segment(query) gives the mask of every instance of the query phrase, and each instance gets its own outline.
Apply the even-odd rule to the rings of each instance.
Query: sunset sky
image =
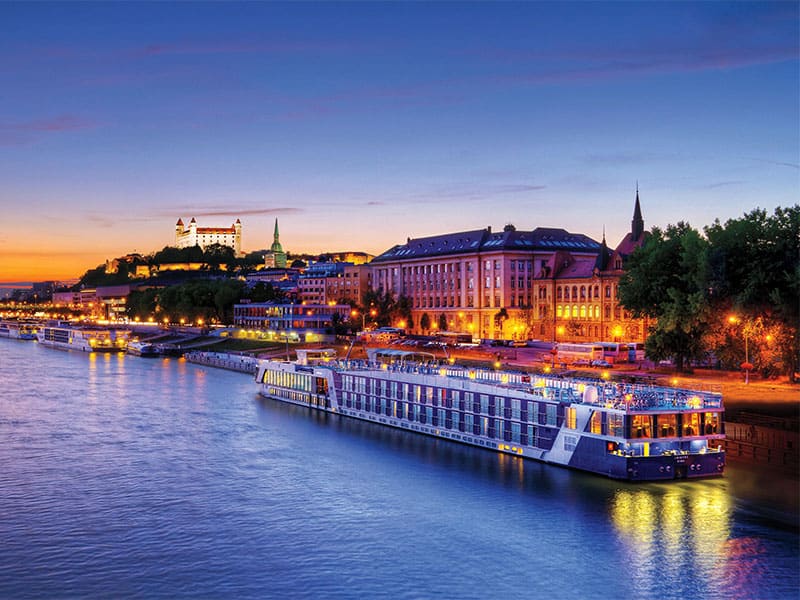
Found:
[[[796,205],[800,188],[797,2],[562,3],[15,3],[3,2],[0,13],[0,282],[73,278],[111,258],[131,252],[151,253],[173,243],[176,219],[195,217],[200,226],[227,226],[240,218],[245,252],[270,246],[274,218],[279,218],[283,248],[293,253],[358,250],[377,254],[408,238],[513,223],[517,228],[558,227],[617,243],[630,228],[637,179],[646,228],[687,221],[697,228],[760,208]]]

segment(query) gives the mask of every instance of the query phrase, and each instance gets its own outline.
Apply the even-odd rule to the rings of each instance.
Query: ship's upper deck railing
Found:
[[[527,392],[545,399],[565,402],[590,404],[632,412],[647,411],[721,409],[723,405],[721,393],[650,384],[642,384],[609,382],[583,378],[548,376],[484,369],[474,369],[451,365],[442,365],[435,361],[419,363],[406,362],[378,363],[361,360],[330,360],[322,363],[335,370],[347,372],[380,370],[390,372],[445,377],[491,384]]]

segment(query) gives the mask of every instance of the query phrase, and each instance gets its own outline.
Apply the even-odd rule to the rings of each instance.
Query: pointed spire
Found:
[[[279,233],[278,224],[278,220],[276,217],[275,221],[274,234],[274,240],[276,243],[279,242]]]
[[[631,240],[636,241],[640,239],[644,231],[644,223],[641,211],[638,187],[638,181],[637,179],[636,188],[636,195],[634,212],[631,224]]]

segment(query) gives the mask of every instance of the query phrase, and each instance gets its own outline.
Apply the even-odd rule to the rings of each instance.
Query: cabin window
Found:
[[[577,443],[577,436],[565,435],[564,438],[564,451],[574,451],[576,447]]]
[[[521,439],[521,425],[518,423],[511,423],[511,441],[515,443],[519,444]]]
[[[489,399],[488,395],[480,394],[480,414],[489,414]]]
[[[671,437],[676,437],[677,433],[677,415],[673,414],[662,414],[657,416],[658,422],[658,437],[664,438]]]
[[[716,434],[720,432],[719,425],[719,413],[704,413],[704,431],[706,435]]]
[[[528,443],[531,447],[536,445],[536,429],[533,425],[529,425],[527,426],[528,438]]]
[[[577,412],[575,408],[567,407],[565,413],[565,427],[572,429],[576,429],[577,427],[576,420]]]
[[[545,424],[553,426],[557,425],[557,406],[549,404],[546,407],[546,422]]]
[[[652,416],[648,415],[641,415],[637,414],[632,416],[631,425],[631,436],[637,438],[648,438],[652,437]]]
[[[590,432],[596,434],[602,434],[602,413],[599,411],[593,411],[590,421]]]
[[[683,415],[683,436],[693,436],[700,435],[700,413],[687,413]]]
[[[617,437],[624,437],[624,415],[608,413],[607,416],[607,435]]]

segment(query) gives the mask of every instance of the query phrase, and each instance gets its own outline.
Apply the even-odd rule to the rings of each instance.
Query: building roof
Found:
[[[490,228],[478,230],[468,231],[414,239],[408,238],[406,244],[396,245],[375,258],[372,262],[386,262],[400,260],[417,259],[445,255],[468,253],[498,251],[566,250],[574,252],[585,252],[596,253],[600,247],[599,243],[582,234],[574,234],[558,228],[537,228],[532,231],[517,231],[512,228],[507,228],[499,232],[492,232]]]

